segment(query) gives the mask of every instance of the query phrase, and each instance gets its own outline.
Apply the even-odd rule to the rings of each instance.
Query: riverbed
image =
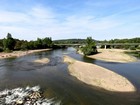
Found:
[[[124,63],[106,62],[104,61],[91,59],[78,54],[77,54],[75,49],[73,48],[68,48],[66,49],[62,49],[50,51],[34,53],[32,54],[17,58],[11,58],[0,60],[0,90],[2,90],[7,89],[5,88],[11,89],[19,87],[34,86],[39,85],[41,88],[46,98],[54,98],[55,101],[61,101],[61,105],[136,105],[140,104],[139,99],[139,95],[137,95],[133,93],[126,93],[120,92],[120,93],[103,90],[93,87],[82,82],[71,76],[68,71],[68,66],[67,64],[63,62],[63,55],[67,55],[76,59],[84,62],[93,63],[109,69],[114,71],[127,78],[136,86],[138,90],[137,93],[139,93],[140,87],[140,65],[139,67],[140,62]],[[45,64],[42,64],[33,62],[33,61],[38,59],[42,59],[44,58],[48,58],[49,62]]]

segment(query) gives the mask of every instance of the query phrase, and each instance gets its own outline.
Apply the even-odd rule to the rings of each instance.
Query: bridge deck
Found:
[[[140,45],[140,43],[96,43],[96,45],[132,45],[130,46],[135,45]],[[61,45],[64,46],[62,45],[69,46],[76,46],[85,45],[83,44],[54,44],[57,45]]]

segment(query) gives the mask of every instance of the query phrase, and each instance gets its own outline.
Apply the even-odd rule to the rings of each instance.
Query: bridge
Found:
[[[100,46],[104,46],[105,50],[106,49],[108,45],[109,46],[112,48],[116,46],[140,46],[140,43],[96,43],[96,45],[100,47]]]
[[[105,50],[106,49],[108,45],[109,46],[112,48],[115,46],[140,46],[140,43],[96,43],[96,46],[99,47],[104,46]],[[56,44],[54,45],[63,46],[81,46],[85,44]]]

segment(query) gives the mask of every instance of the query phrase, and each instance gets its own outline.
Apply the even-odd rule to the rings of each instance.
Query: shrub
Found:
[[[97,49],[95,43],[92,39],[93,38],[89,37],[86,39],[86,45],[81,48],[81,52],[82,51],[84,55],[91,55],[97,53]]]
[[[3,50],[4,49],[0,48],[0,52],[3,52]]]
[[[135,46],[130,46],[129,49],[132,50],[136,50]]]
[[[7,47],[4,51],[4,52],[9,53],[13,52],[11,51],[13,50],[9,50]]]

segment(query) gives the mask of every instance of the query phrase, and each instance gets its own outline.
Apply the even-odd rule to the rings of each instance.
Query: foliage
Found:
[[[0,39],[0,47],[3,47],[3,39]]]
[[[130,46],[130,48],[128,49],[132,50],[136,50],[135,46]]]
[[[14,39],[13,39],[11,34],[9,32],[7,35],[7,38],[4,38],[3,41],[4,50],[8,51],[9,50],[14,50],[15,43],[16,43]]]
[[[97,51],[95,43],[92,39],[91,37],[87,37],[85,46],[82,47],[81,50],[82,51],[84,55],[91,55],[97,53]]]
[[[43,39],[42,38],[42,42],[43,48],[52,47],[53,43],[51,38],[47,38],[47,37]]]
[[[4,49],[0,48],[0,52],[4,51],[2,50]]]
[[[85,39],[65,39],[63,40],[55,40],[54,43],[57,44],[84,44],[85,43]]]
[[[4,52],[9,53],[11,53],[13,51],[8,48],[7,47],[4,51]]]
[[[39,49],[52,48],[53,46],[53,42],[51,38],[50,37],[42,38],[44,39],[39,38],[38,37],[36,41],[30,41],[15,39],[11,37],[13,36],[9,33],[8,33],[6,38],[2,39],[0,39],[0,51],[1,51],[5,50],[3,51],[8,52],[15,50],[30,50]]]
[[[138,48],[136,49],[140,49],[140,45],[136,47]]]

